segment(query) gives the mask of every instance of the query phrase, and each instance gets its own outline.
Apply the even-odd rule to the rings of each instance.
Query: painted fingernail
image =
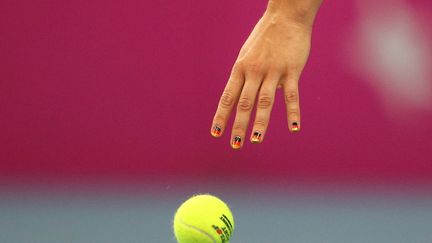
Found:
[[[239,149],[241,146],[241,137],[239,136],[235,136],[232,141],[231,146],[232,144],[232,148],[237,149]]]
[[[261,141],[262,135],[260,132],[256,131],[253,133],[252,139],[251,137],[251,142],[254,143],[259,143]]]
[[[214,137],[219,137],[221,133],[221,127],[220,127],[217,125],[213,126],[213,127],[211,131],[211,135]]]
[[[298,132],[299,130],[299,126],[297,122],[293,122],[292,125],[292,131],[294,132]]]

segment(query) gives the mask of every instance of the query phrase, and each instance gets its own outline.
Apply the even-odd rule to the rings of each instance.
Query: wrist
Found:
[[[311,29],[317,12],[322,1],[323,0],[269,0],[265,15],[278,20],[287,21],[291,23],[299,25],[304,26]]]

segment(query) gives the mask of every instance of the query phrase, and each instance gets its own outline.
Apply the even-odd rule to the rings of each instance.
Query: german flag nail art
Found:
[[[233,139],[231,144],[234,149],[239,149],[241,146],[241,137],[239,136],[235,136]]]
[[[217,125],[213,126],[213,127],[211,131],[211,135],[214,137],[219,137],[221,134],[221,127],[220,127]]]
[[[254,143],[259,143],[261,141],[262,135],[260,132],[256,131],[253,133],[252,139],[251,137],[251,142]]]
[[[299,130],[299,126],[297,122],[293,122],[292,125],[292,131],[294,132],[298,132]]]

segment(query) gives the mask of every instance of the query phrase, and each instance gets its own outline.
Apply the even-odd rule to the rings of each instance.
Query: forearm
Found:
[[[298,23],[306,26],[312,28],[313,23],[317,12],[323,0],[269,0],[267,9],[266,14],[270,14],[274,17],[284,19]]]

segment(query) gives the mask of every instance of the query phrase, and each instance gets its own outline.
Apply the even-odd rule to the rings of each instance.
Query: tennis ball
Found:
[[[191,197],[180,206],[174,216],[174,233],[176,238],[179,243],[228,243],[232,235],[234,228],[234,220],[231,212],[227,205],[223,201],[216,197],[208,194],[204,194]]]

